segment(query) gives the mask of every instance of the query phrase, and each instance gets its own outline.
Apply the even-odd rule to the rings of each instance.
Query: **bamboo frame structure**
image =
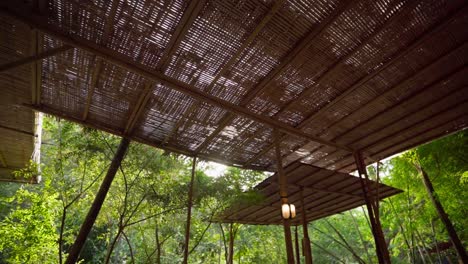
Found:
[[[121,0],[112,0],[107,7],[98,2],[57,1],[53,0],[23,3],[8,0],[0,2],[1,33],[6,39],[0,45],[0,52],[5,61],[0,67],[0,85],[5,99],[0,96],[0,105],[6,114],[0,116],[9,122],[0,124],[3,143],[15,138],[32,145],[31,128],[23,125],[31,120],[33,109],[166,150],[247,169],[278,171],[280,181],[264,188],[280,188],[281,197],[297,198],[301,184],[283,184],[295,178],[288,173],[302,167],[301,163],[339,172],[329,174],[334,178],[357,169],[365,172],[365,165],[433,139],[468,127],[468,95],[466,88],[468,73],[468,8],[465,1],[420,0],[414,1],[336,1],[332,0],[308,1],[285,0],[269,1],[251,0],[233,1],[211,0],[171,2],[163,6],[154,1],[146,1],[140,5]],[[375,219],[374,227],[380,262],[386,261],[386,249],[379,225],[374,188],[368,189],[368,179],[361,179],[363,194],[356,189],[356,179],[343,178],[350,189],[315,185],[304,187],[306,208],[316,208],[306,216],[308,221],[351,208],[365,201]],[[29,152],[31,145],[22,145],[23,150],[4,144],[2,167],[22,167],[25,157],[13,154]],[[275,201],[263,209],[259,222],[278,223],[272,215],[277,210]],[[333,196],[337,205],[328,210],[324,195]],[[381,185],[384,198],[397,192]],[[243,215],[252,208],[244,208],[228,216]]]

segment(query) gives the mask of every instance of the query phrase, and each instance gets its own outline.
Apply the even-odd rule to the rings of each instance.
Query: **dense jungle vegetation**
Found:
[[[43,182],[35,184],[0,183],[0,263],[63,263],[118,145],[119,138],[102,132],[85,128],[68,122],[47,117],[44,119],[40,169]],[[132,143],[107,196],[96,222],[80,256],[81,263],[182,263],[184,239],[187,214],[187,197],[191,174],[192,159],[136,143]],[[468,237],[468,133],[463,131],[409,151],[379,164],[379,176],[385,184],[401,189],[402,193],[380,202],[380,217],[393,263],[458,263],[456,251],[452,245],[446,227],[440,218],[423,183],[422,171],[426,173],[435,190],[434,196],[442,205],[465,248]],[[228,168],[219,178],[206,175],[207,163],[199,162],[197,167],[193,189],[194,193],[189,249],[189,263],[286,263],[286,257],[282,226],[252,226],[236,224],[221,224],[210,221],[244,191],[254,186],[268,176],[259,172]],[[364,207],[309,223],[309,230],[314,263],[377,263],[372,235]],[[39,166],[32,164],[29,169],[18,172],[20,176],[32,175]],[[377,164],[367,167],[372,178],[377,177]],[[234,250],[232,255],[228,249],[230,237],[234,237]],[[298,229],[300,238],[303,230]]]

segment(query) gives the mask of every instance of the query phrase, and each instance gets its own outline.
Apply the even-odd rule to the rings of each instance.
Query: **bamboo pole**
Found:
[[[302,222],[304,239],[303,244],[303,248],[305,259],[305,263],[307,264],[311,264],[313,263],[312,258],[311,245],[309,236],[308,231],[307,215],[305,208],[304,201],[303,190],[302,188],[300,192],[300,196],[302,215]]]
[[[185,235],[184,254],[183,263],[186,264],[188,260],[189,248],[190,224],[191,226],[191,211],[193,204],[193,187],[195,175],[196,161],[196,157],[194,157],[192,161],[191,181],[190,182],[188,197],[187,220],[186,225]]]
[[[36,54],[38,55],[33,55],[19,59],[15,61],[0,65],[0,72],[4,72],[15,68],[35,62],[39,61],[44,59],[64,52],[69,50],[73,48],[73,47],[68,45],[64,45],[56,48],[52,48],[42,53]]]
[[[371,229],[373,234],[376,247],[376,251],[378,259],[380,264],[390,264],[390,258],[388,250],[383,233],[378,215],[374,211],[378,210],[373,197],[368,195],[369,191],[368,181],[368,177],[365,165],[362,156],[360,152],[357,151],[353,153],[358,170],[359,175],[362,188],[367,209],[368,210],[369,220],[371,224]]]
[[[101,185],[90,209],[81,227],[78,235],[73,245],[70,250],[69,254],[65,263],[68,264],[72,264],[77,262],[79,255],[88,235],[92,228],[98,215],[107,194],[118,169],[126,153],[130,143],[130,140],[123,137],[111,163],[106,175],[103,180]]]
[[[287,194],[287,181],[283,169],[281,156],[280,145],[280,140],[281,134],[276,130],[274,130],[275,143],[275,147],[277,163],[277,169],[279,185],[279,194],[281,198],[281,204],[288,203]],[[283,219],[283,223],[284,229],[285,239],[287,255],[288,264],[294,264],[294,253],[293,249],[291,232],[290,227],[290,223],[289,219]]]
[[[295,228],[295,242],[296,258],[296,264],[300,264],[301,260],[300,262],[301,257],[299,243],[298,229],[296,225]]]

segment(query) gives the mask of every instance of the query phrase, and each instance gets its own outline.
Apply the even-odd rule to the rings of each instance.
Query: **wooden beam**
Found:
[[[153,82],[147,82],[130,116],[125,127],[124,134],[127,135],[131,134],[135,125],[139,118],[143,113],[146,105],[152,93],[154,84]]]
[[[342,199],[362,199],[362,197],[353,197],[355,196],[350,197],[345,195],[341,195],[343,194],[339,191],[342,190],[349,187],[350,186],[345,186],[336,192],[331,193],[329,192],[325,192],[323,193],[327,193],[314,202],[316,202],[321,200],[325,200],[325,202],[314,206],[313,208],[315,208],[328,202],[328,199],[327,199],[329,195],[338,195],[347,196]],[[301,193],[299,188],[297,191],[289,193],[289,202],[292,203],[297,202],[297,200],[292,200],[291,196],[292,197],[297,195]],[[267,217],[275,212],[271,210],[267,212],[262,216],[255,216],[258,220],[263,220],[261,219],[269,218]],[[270,205],[276,204],[279,202],[276,200]],[[316,193],[314,192],[310,195],[315,195]]]
[[[398,107],[414,98],[416,96],[421,95],[427,90],[444,83],[446,81],[466,70],[466,65],[462,65],[453,70],[453,72],[447,73],[419,89],[411,93],[404,98],[400,98],[400,101],[388,108],[380,112],[376,112],[373,116],[360,123],[356,123],[352,128],[332,138],[333,141],[338,141],[345,135],[350,132],[357,129],[361,126],[377,118],[383,114],[394,109],[398,109]],[[468,42],[465,41],[452,50],[441,55],[433,61],[422,68],[413,74],[405,78],[376,97],[372,100],[364,104],[360,109],[364,109],[376,101],[385,98],[393,92],[406,84],[411,82],[418,75],[442,62],[446,58],[457,54],[468,48]],[[328,131],[333,131],[334,126],[339,126],[340,123],[349,118],[353,118],[353,113],[335,122],[329,126],[323,129],[323,133],[318,135],[320,136],[324,134]],[[309,156],[313,156],[318,150],[323,149],[323,146],[319,146],[310,152],[310,154],[298,159],[301,161],[308,158]],[[352,144],[356,144],[355,140]],[[361,150],[365,152],[365,149]],[[365,156],[368,156],[367,152]],[[365,135],[366,138],[368,135]]]
[[[316,27],[313,28],[290,52],[282,58],[281,62],[278,67],[275,68],[271,71],[262,79],[260,83],[246,93],[240,104],[244,106],[248,105],[255,97],[255,96],[268,87],[275,78],[283,73],[286,68],[286,66],[298,59],[313,42],[318,35],[322,33],[325,28],[331,23],[341,14],[342,14],[347,7],[352,1],[346,0],[341,3],[329,16]],[[235,114],[229,113],[222,117],[215,131],[212,132],[196,150],[197,153],[201,152],[224,128],[231,121],[235,118]]]
[[[207,89],[210,93],[216,83],[225,73],[239,58],[245,50],[247,48],[248,48],[261,31],[274,16],[278,12],[281,7],[286,1],[284,0],[276,0],[271,8],[268,12],[262,19],[260,22],[250,34],[247,38],[232,57],[223,65],[214,78],[210,83]]]
[[[411,138],[407,138],[396,143],[386,148],[380,149],[375,152],[384,153],[382,155],[388,156],[398,153],[394,148],[399,145],[403,144],[405,145],[404,149],[410,149],[439,138],[460,131],[460,127],[453,127],[453,122],[459,122],[460,124],[468,122],[467,114],[461,114],[440,125],[433,126],[429,129],[425,130],[414,135],[413,134]],[[347,169],[348,171],[353,164],[353,161],[344,165],[340,165],[337,170],[342,170]],[[429,136],[429,137],[425,134],[429,133],[433,133],[433,131],[437,131],[436,133]],[[413,139],[423,137],[425,138],[421,140],[413,141]],[[409,141],[411,141],[411,144],[405,144]]]
[[[462,15],[466,12],[468,8],[464,7],[453,14],[448,15],[448,18],[441,24],[432,27],[428,29],[420,36],[416,39],[407,47],[400,53],[396,56],[386,62],[380,67],[376,70],[358,81],[332,101],[326,105],[318,111],[312,114],[308,117],[303,120],[297,127],[299,129],[314,121],[316,118],[326,110],[335,105],[352,92],[356,90],[360,87],[364,85],[370,80],[379,74],[386,69],[390,67],[397,61],[405,56],[432,37],[432,36],[438,32],[446,30],[449,25],[458,18],[458,16]],[[259,153],[243,164],[251,163],[259,158],[264,155],[274,147],[274,144],[269,144],[266,148],[262,149]],[[281,140],[285,140],[288,136],[284,136]],[[354,49],[354,53],[355,51],[358,49]]]
[[[77,262],[79,257],[80,252],[83,247],[88,235],[92,228],[98,215],[110,187],[130,144],[130,140],[126,138],[122,138],[119,146],[116,152],[105,177],[104,178],[96,196],[81,227],[79,232],[74,243],[70,249],[69,254],[66,261],[66,264],[73,264]]]
[[[244,107],[234,104],[206,93],[192,86],[173,78],[167,76],[161,73],[152,71],[148,67],[134,61],[129,58],[110,49],[99,45],[75,35],[70,35],[62,31],[53,24],[48,24],[47,20],[34,14],[26,14],[16,6],[11,6],[10,1],[0,2],[0,12],[5,13],[14,17],[25,23],[34,25],[42,31],[73,46],[83,49],[121,67],[145,77],[173,89],[190,96],[196,99],[213,105],[272,127],[287,133],[326,145],[328,145],[343,149],[347,151],[352,152],[351,148],[332,142],[326,141],[303,132],[284,123],[265,116],[254,113]]]
[[[277,161],[276,159],[278,182],[279,186],[280,206],[277,210],[281,210],[281,205],[289,203],[288,202],[287,186],[287,182],[286,175],[284,174],[283,167],[281,157],[280,142],[279,140],[281,135],[276,129],[274,135],[276,155]],[[283,225],[285,237],[285,242],[287,254],[287,260],[288,264],[294,264],[294,255],[293,251],[292,238],[290,228],[290,219],[283,219]]]
[[[31,82],[31,93],[32,97],[31,101],[35,104],[40,104],[41,100],[41,96],[42,64],[37,62],[37,60],[30,65],[31,77],[30,84]],[[42,52],[42,34],[36,30],[32,29],[30,33],[30,52],[29,50],[31,56],[36,56]]]
[[[18,67],[32,63],[42,60],[46,58],[51,57],[69,50],[73,48],[74,47],[67,45],[66,45],[59,47],[55,48],[51,48],[51,49],[41,53],[18,59],[17,61],[6,63],[2,65],[0,65],[0,72],[4,72],[12,69]]]
[[[172,152],[192,157],[196,156],[201,159],[205,159],[226,165],[240,168],[258,171],[266,171],[267,169],[263,167],[255,166],[243,166],[237,163],[225,160],[217,156],[206,154],[199,154],[195,155],[196,153],[176,148],[157,142],[150,141],[146,139],[132,135],[127,137],[131,139],[131,140],[137,142]],[[45,105],[39,106],[25,104],[24,106],[31,109],[51,115],[59,117],[72,122],[80,124],[84,126],[89,127],[100,130],[122,137],[126,136],[122,131],[111,129],[107,127],[100,125],[91,123],[84,121],[80,118],[76,118],[60,111],[44,106]]]
[[[186,35],[189,29],[199,14],[206,1],[207,0],[192,0],[189,5],[185,11],[179,23],[169,41],[158,64],[158,69],[162,70],[166,68],[170,62],[170,59],[176,51],[179,46],[181,41]]]
[[[18,133],[24,134],[30,136],[37,137],[37,135],[36,135],[32,132],[27,131],[11,127],[5,126],[0,124],[0,129],[3,129],[11,131]]]
[[[191,1],[179,23],[169,41],[156,68],[158,71],[163,72],[168,66],[170,62],[172,55],[176,52],[178,47],[180,43],[187,33],[189,29],[199,14],[206,1],[207,0],[195,0]],[[143,109],[145,108],[151,91],[146,91],[141,94],[137,102],[143,102],[140,107]],[[186,117],[182,116],[176,124],[172,130],[166,137],[162,144],[165,145],[180,125],[179,123]],[[140,111],[137,115],[132,118],[134,124],[140,119],[144,111]],[[131,133],[131,129],[128,133]]]
[[[88,117],[90,106],[92,101],[92,97],[97,86],[101,72],[103,61],[100,57],[95,56],[95,64],[92,75],[88,93],[87,94],[87,98],[84,111],[82,116],[82,120],[85,121]],[[100,43],[104,47],[109,41],[110,36],[112,32],[115,17],[117,10],[118,4],[118,0],[111,0],[111,8],[110,13],[105,22],[103,33]]]
[[[380,67],[375,70],[371,73],[365,76],[359,80],[346,90],[337,97],[316,112],[310,115],[302,121],[299,127],[301,128],[308,124],[312,122],[324,112],[334,106],[340,103],[342,100],[382,72],[390,67],[397,61],[406,56],[415,49],[422,44],[427,41],[436,34],[441,31],[445,31],[447,27],[461,15],[465,14],[468,10],[466,6],[465,8],[459,9],[455,14],[451,14],[451,17],[441,24],[432,27],[428,29],[420,36],[413,41],[412,41],[410,45],[404,48],[404,51],[399,53],[395,56],[390,56],[390,59],[386,62]],[[313,89],[308,89],[304,96],[313,91]],[[413,5],[415,3],[419,4],[419,1],[413,1]],[[293,104],[292,102],[288,107]]]
[[[282,5],[284,4],[285,0],[276,0],[272,7],[269,11],[262,19],[252,32],[243,43],[237,50],[235,54],[225,63],[217,73],[206,89],[207,93],[211,93],[214,86],[217,82],[225,73],[239,58],[245,50],[254,40],[261,31],[279,10]],[[194,112],[199,107],[201,103],[200,101],[196,101],[187,108],[182,115],[180,119],[176,124],[165,140],[165,142],[169,141],[176,133],[179,127],[183,124],[186,117],[190,114]],[[197,148],[196,153],[200,152],[211,140],[206,140]],[[228,115],[230,119],[233,114],[228,113],[221,119],[225,119]],[[214,132],[210,134],[209,138],[215,136],[216,129]],[[217,130],[220,128],[218,124]],[[204,142],[209,141],[206,143]]]
[[[82,120],[85,121],[87,120],[89,113],[90,106],[92,101],[92,97],[95,89],[98,84],[99,78],[99,76],[101,72],[103,61],[101,58],[97,57],[96,60],[95,66],[93,70],[91,81],[87,95],[87,97],[84,111],[82,116]]]
[[[441,116],[449,113],[457,109],[463,109],[468,102],[466,98],[461,101],[442,110],[442,109],[434,116],[429,116],[409,125],[405,126],[390,134],[367,143],[367,144],[361,148],[369,151],[380,144],[384,144],[388,141],[391,141],[396,135],[400,135],[407,132],[408,130],[417,128],[421,126],[426,123],[434,123],[430,121],[436,120],[438,116]],[[354,142],[360,142],[370,136],[377,135],[381,131],[387,129],[396,124],[401,123],[401,119],[397,119],[381,128],[368,135],[359,138]],[[399,145],[403,143],[409,139],[405,139],[396,142],[390,146],[383,149],[372,150],[373,153],[380,153]],[[423,112],[430,111],[430,107],[432,106],[432,102],[422,106],[419,111],[412,114],[405,118],[411,118],[411,116],[415,116]],[[455,119],[451,119],[447,122],[449,123],[463,116],[463,114],[457,115]],[[350,165],[355,162],[351,162],[344,166],[338,167],[338,171]],[[428,131],[424,131],[413,136],[412,138],[414,138]],[[452,94],[450,94],[441,99],[442,100],[452,96]],[[431,129],[436,129],[439,125],[435,125]],[[382,155],[380,154],[377,156],[382,157]],[[408,147],[404,148],[408,150]]]

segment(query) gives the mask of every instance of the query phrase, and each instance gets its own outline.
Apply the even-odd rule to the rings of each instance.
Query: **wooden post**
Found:
[[[66,261],[67,264],[73,264],[77,262],[79,255],[89,233],[94,224],[97,217],[118,169],[127,151],[128,147],[130,143],[130,140],[123,137],[118,148],[111,163],[106,175],[103,180],[97,194],[89,211],[81,227],[78,235],[73,245],[70,250],[69,254]]]
[[[296,257],[296,264],[300,264],[301,254],[300,255],[299,239],[298,233],[297,226],[295,226],[295,241]]]
[[[302,188],[300,192],[301,208],[302,222],[304,239],[303,242],[303,248],[305,259],[305,263],[308,264],[312,264],[312,256],[310,239],[308,233],[307,213],[305,208],[304,201],[303,193],[303,189]]]
[[[446,228],[452,243],[456,250],[458,256],[462,263],[468,263],[468,258],[467,253],[460,239],[457,234],[455,229],[453,225],[439,200],[438,196],[436,194],[432,184],[429,177],[426,172],[422,167],[419,167],[420,172],[421,172],[424,185],[429,196],[433,204],[436,209],[438,214]]]
[[[196,157],[194,157],[192,161],[191,181],[190,182],[188,197],[187,220],[186,225],[185,235],[184,254],[183,263],[186,264],[188,260],[189,246],[190,227],[191,223],[191,209],[193,205],[193,188],[195,175],[196,161]]]
[[[376,246],[376,251],[378,259],[380,264],[390,264],[390,258],[387,246],[385,240],[383,232],[378,215],[374,210],[378,210],[373,195],[369,195],[368,177],[366,169],[361,153],[357,151],[353,153],[357,167],[364,196],[369,217],[369,220],[371,224],[371,228]]]
[[[292,239],[291,231],[290,226],[290,220],[288,219],[283,219],[284,232],[285,236],[285,240],[287,255],[287,263],[289,264],[293,264],[295,263],[294,259],[294,255]]]
[[[287,192],[287,181],[283,171],[281,154],[280,147],[280,135],[278,131],[274,129],[275,144],[276,160],[277,166],[277,170],[279,185],[279,194],[281,198],[281,204],[288,203]],[[291,232],[290,227],[290,219],[283,219],[284,232],[285,236],[285,241],[287,254],[287,258],[288,264],[294,264],[294,253],[293,249]],[[281,213],[281,208],[279,208],[279,209]]]

